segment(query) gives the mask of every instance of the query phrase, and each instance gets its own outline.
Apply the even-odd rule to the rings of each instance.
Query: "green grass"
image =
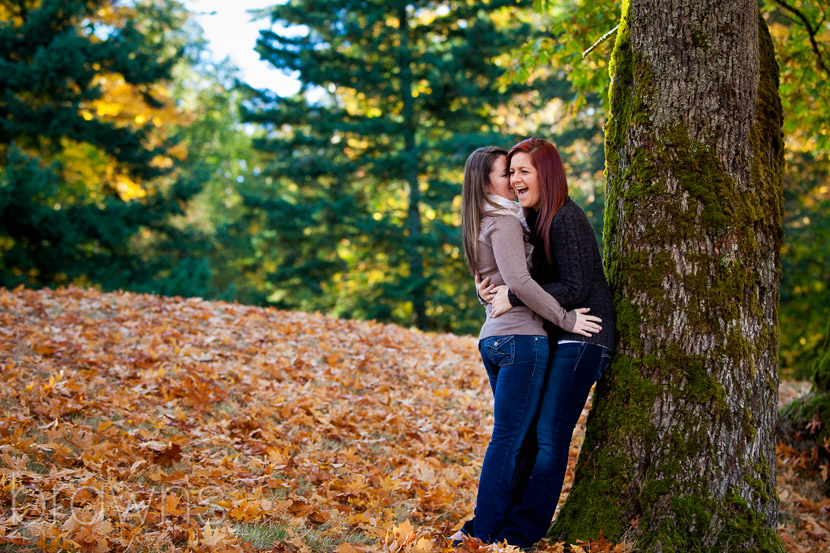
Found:
[[[0,552],[11,552],[30,551],[32,547],[29,547],[18,545],[6,543],[7,544],[0,544]]]
[[[255,547],[259,549],[267,549],[280,542],[289,539],[290,535],[287,530],[287,525],[280,523],[272,523],[266,524],[241,524],[236,529],[236,534],[240,539],[250,543]]]
[[[236,534],[240,539],[250,543],[258,549],[268,549],[279,543],[288,541],[295,537],[299,538],[315,553],[329,553],[335,550],[339,544],[344,543],[367,545],[373,543],[373,539],[358,532],[351,532],[341,535],[329,535],[324,532],[331,526],[326,523],[316,528],[304,527],[293,527],[283,522],[270,522],[266,524],[241,524],[236,527]]]

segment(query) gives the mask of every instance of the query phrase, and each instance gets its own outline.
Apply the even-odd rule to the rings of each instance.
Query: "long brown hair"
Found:
[[[495,162],[500,156],[507,156],[507,150],[496,146],[486,146],[476,150],[469,156],[465,165],[462,192],[462,242],[468,268],[473,276],[477,271],[477,245],[480,229],[481,218],[485,215],[485,204],[495,205],[487,198],[490,183],[489,176]]]
[[[554,216],[568,198],[568,189],[565,171],[559,152],[553,144],[545,140],[537,138],[528,138],[512,147],[508,154],[507,162],[509,167],[514,154],[521,152],[528,154],[537,173],[540,186],[540,206],[535,228],[536,235],[541,237],[548,264],[552,263],[552,252],[550,242],[550,230]]]

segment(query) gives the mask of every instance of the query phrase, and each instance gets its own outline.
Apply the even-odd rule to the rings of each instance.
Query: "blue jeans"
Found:
[[[557,345],[548,373],[536,423],[537,450],[528,481],[516,484],[524,489],[516,494],[504,522],[502,530],[497,536],[497,541],[507,540],[509,544],[521,547],[527,547],[544,537],[549,529],[558,501],[567,467],[572,434],[592,386],[604,373],[610,363],[610,352],[601,346],[584,343],[565,343]]]
[[[520,335],[511,335],[485,338],[479,342],[479,350],[486,369],[495,398],[494,411],[494,426],[491,439],[486,451],[480,476],[475,519],[466,523],[463,532],[490,543],[502,530],[505,518],[511,501],[513,476],[520,447],[531,425],[540,400],[550,353],[548,338],[544,336]]]

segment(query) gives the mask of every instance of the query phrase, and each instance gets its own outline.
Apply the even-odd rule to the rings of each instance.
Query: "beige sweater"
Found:
[[[524,302],[525,306],[515,307],[496,318],[491,318],[492,305],[485,303],[487,318],[480,331],[479,340],[491,336],[510,335],[546,335],[540,316],[569,332],[573,330],[576,319],[576,311],[567,311],[551,296],[544,291],[530,276],[527,264],[530,245],[524,240],[522,226],[518,219],[511,215],[488,215],[482,218],[477,248],[477,267],[482,279],[488,277],[495,286],[505,284]]]

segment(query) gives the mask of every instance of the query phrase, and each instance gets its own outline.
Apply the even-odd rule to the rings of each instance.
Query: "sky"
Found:
[[[242,73],[241,79],[255,88],[270,89],[284,96],[292,94],[299,89],[299,82],[259,59],[259,54],[253,50],[261,28],[270,28],[270,22],[267,18],[252,22],[248,10],[268,7],[280,2],[277,0],[184,0],[184,5],[195,14],[198,22],[204,30],[210,48],[217,62],[228,56]]]

